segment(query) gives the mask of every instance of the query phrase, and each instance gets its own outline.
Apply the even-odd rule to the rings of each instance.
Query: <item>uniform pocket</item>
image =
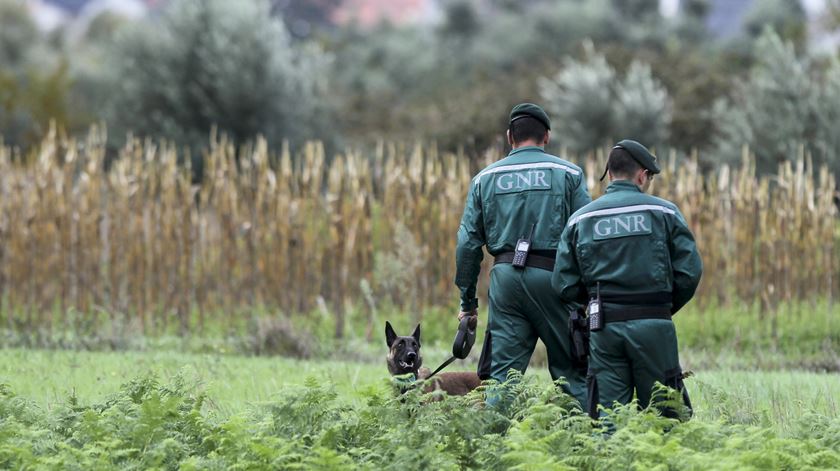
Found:
[[[593,249],[591,244],[585,243],[578,243],[577,248],[577,253],[579,265],[580,270],[581,274],[587,273],[591,273],[593,269],[592,257]],[[585,284],[588,280],[584,279]]]
[[[655,277],[654,279],[661,283],[665,280],[670,280],[672,271],[670,261],[670,254],[666,243],[662,240],[654,240],[651,245],[654,257],[654,262],[652,268]]]

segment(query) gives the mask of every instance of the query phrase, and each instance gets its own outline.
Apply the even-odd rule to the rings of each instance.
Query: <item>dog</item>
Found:
[[[431,371],[427,368],[422,367],[422,357],[420,353],[420,325],[418,325],[410,336],[398,336],[389,322],[386,321],[385,331],[386,337],[386,343],[389,349],[387,357],[387,364],[389,372],[394,376],[412,374],[418,380],[423,380],[429,378]],[[424,392],[431,392],[440,389],[450,395],[465,395],[481,385],[481,381],[476,373],[468,372],[445,372],[436,375],[424,385]]]

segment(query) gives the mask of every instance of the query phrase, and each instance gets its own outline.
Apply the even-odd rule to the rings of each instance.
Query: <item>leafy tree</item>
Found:
[[[807,39],[807,17],[800,0],[755,0],[744,18],[744,29],[750,38],[759,38],[768,26],[777,32],[783,38],[792,41],[801,47]]]
[[[119,137],[130,130],[140,135],[161,137],[196,148],[205,144],[211,127],[216,126],[240,143],[262,134],[276,147],[285,137],[295,141],[317,136],[316,127],[325,124],[325,58],[319,52],[291,46],[283,22],[270,16],[270,5],[265,1],[242,2],[180,0],[172,3],[156,21],[147,20],[129,29],[117,42],[110,55],[108,85],[111,100],[107,105],[109,121]]]
[[[620,16],[630,21],[636,21],[645,20],[659,15],[659,0],[612,0],[612,4],[616,11],[620,13]]]
[[[671,102],[668,92],[660,82],[653,77],[650,66],[634,61],[627,72],[624,80],[615,87],[614,126],[616,139],[631,138],[639,141],[648,146],[664,145],[667,141],[668,135],[668,128],[671,117]]]
[[[0,0],[0,131],[4,144],[19,145],[35,142],[48,128],[50,121],[56,121],[60,126],[68,121],[67,97],[69,86],[69,78],[66,63],[56,54],[50,50],[24,6],[18,2],[9,0]]]
[[[341,0],[270,0],[273,12],[279,14],[294,37],[303,38],[310,36],[317,28],[332,28],[331,14],[342,4]]]
[[[39,31],[23,5],[11,0],[1,0],[0,5],[0,64],[4,69],[22,67],[29,58],[31,51],[41,40]]]
[[[470,38],[475,36],[478,32],[480,28],[480,20],[474,3],[470,0],[454,0],[447,3],[444,10],[444,20],[439,32],[444,36],[459,38]]]
[[[623,80],[619,80],[614,69],[608,63],[604,55],[596,52],[592,43],[585,45],[585,57],[583,61],[567,60],[563,69],[554,78],[540,80],[540,92],[544,103],[553,118],[555,137],[561,144],[577,152],[585,152],[607,144],[613,139],[632,138],[651,146],[666,143],[670,121],[671,100],[665,87],[653,77],[650,66],[635,61],[631,64]]]
[[[816,100],[816,133],[814,146],[817,157],[832,168],[835,174],[840,178],[840,132],[837,131],[840,127],[840,60],[834,58],[826,70],[823,77],[824,82],[818,89]]]
[[[710,145],[710,129],[714,129],[717,124],[712,112],[715,101],[726,96],[731,87],[731,77],[735,72],[712,53],[687,47],[678,47],[658,57],[652,64],[655,76],[660,77],[672,100],[670,123],[668,133],[670,145],[685,151],[696,149],[705,150],[700,153],[701,158],[712,157],[712,152],[705,152]],[[744,73],[749,72],[746,66]]]
[[[706,28],[706,21],[711,7],[710,0],[686,0],[681,5],[680,12],[677,21],[677,28],[676,32],[679,38],[683,41],[691,41],[695,47],[699,43],[708,39],[708,32]]]
[[[718,127],[717,152],[725,160],[736,161],[740,158],[742,145],[749,145],[756,154],[759,171],[773,172],[779,163],[796,156],[799,146],[813,144],[818,121],[816,104],[819,100],[817,86],[809,77],[807,61],[797,57],[792,43],[783,41],[778,34],[769,30],[759,40],[756,47],[756,63],[750,73],[749,80],[737,87],[732,102],[719,102],[716,106],[716,120],[720,123]]]
[[[607,62],[604,56],[595,52],[594,46],[588,42],[585,46],[585,57],[583,61],[567,59],[562,70],[552,78],[548,78],[540,80],[540,93],[547,110],[552,118],[554,139],[575,152],[585,152],[605,144],[612,134],[612,89],[615,79],[615,71]]]
[[[826,23],[831,27],[836,28],[840,27],[840,0],[827,0],[827,14]]]

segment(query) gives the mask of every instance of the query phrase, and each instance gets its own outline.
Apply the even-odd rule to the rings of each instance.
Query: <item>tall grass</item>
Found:
[[[0,291],[3,319],[13,329],[83,328],[105,317],[114,325],[129,324],[146,333],[201,328],[209,321],[225,324],[254,307],[281,312],[323,312],[336,316],[334,335],[344,335],[346,306],[385,303],[418,313],[427,307],[451,305],[456,295],[453,285],[455,237],[469,181],[478,167],[501,156],[488,153],[481,162],[472,162],[464,156],[438,153],[433,146],[388,143],[370,149],[328,156],[320,143],[309,143],[295,155],[287,148],[269,150],[263,140],[239,150],[223,137],[213,136],[204,157],[203,178],[195,180],[189,161],[170,145],[133,140],[106,166],[106,134],[95,128],[82,143],[51,132],[38,148],[22,152],[0,147]],[[781,166],[776,176],[756,176],[753,160],[746,150],[743,166],[700,173],[696,158],[669,156],[662,176],[655,181],[654,193],[677,202],[696,235],[706,268],[697,301],[715,306],[762,303],[763,311],[776,320],[776,306],[793,304],[789,301],[821,299],[831,311],[840,287],[836,274],[840,260],[835,178],[825,169],[814,169],[804,156]],[[604,160],[603,151],[581,159],[594,197],[603,190],[596,180]]]

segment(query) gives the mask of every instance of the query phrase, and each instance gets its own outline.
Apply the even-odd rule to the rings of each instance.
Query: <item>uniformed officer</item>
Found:
[[[598,416],[597,405],[612,406],[614,402],[625,404],[632,401],[634,389],[641,407],[650,404],[652,389],[657,381],[684,391],[678,354],[676,333],[671,317],[693,297],[701,277],[702,264],[693,236],[677,206],[666,200],[645,194],[654,176],[661,172],[656,159],[644,146],[634,140],[622,140],[611,150],[607,164],[610,182],[605,195],[573,214],[564,230],[558,250],[552,283],[564,301],[586,303],[599,295],[603,329],[591,331],[588,410],[593,418]]]
[[[496,259],[490,277],[488,326],[479,367],[479,376],[505,382],[509,369],[525,372],[538,337],[545,343],[552,379],[564,377],[569,384],[568,391],[583,404],[585,397],[585,370],[573,367],[570,357],[568,309],[551,290],[551,277],[557,245],[568,218],[575,211],[591,201],[580,167],[543,151],[550,138],[550,120],[541,107],[530,103],[515,105],[511,112],[507,137],[512,150],[508,156],[490,165],[477,174],[471,182],[458,235],[456,258],[457,272],[455,281],[461,292],[461,317],[475,314],[477,309],[476,286],[484,245]],[[520,239],[529,239],[529,248],[524,268],[513,264],[515,246]]]

